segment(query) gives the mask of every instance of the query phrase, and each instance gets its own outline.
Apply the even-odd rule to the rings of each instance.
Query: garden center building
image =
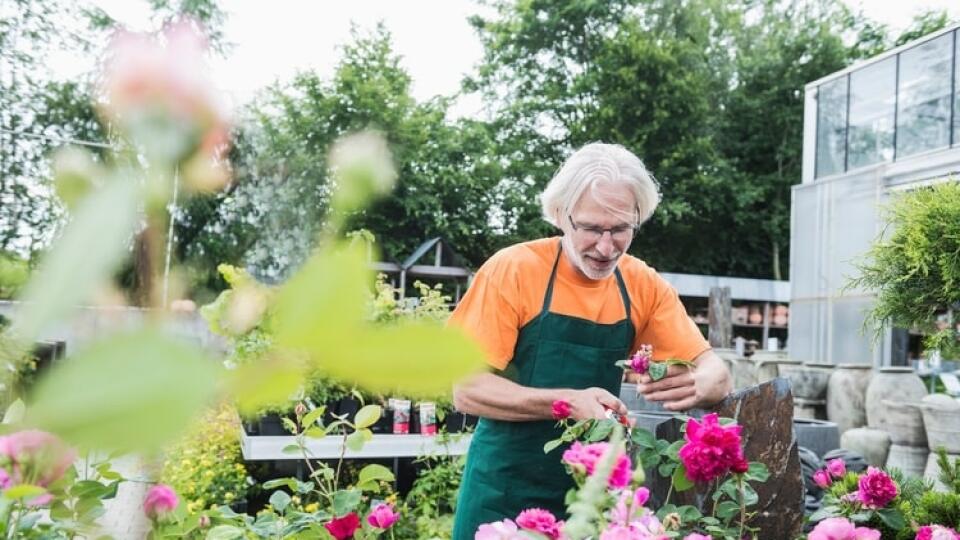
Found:
[[[805,362],[903,364],[916,354],[916,340],[903,330],[888,331],[876,342],[871,331],[862,331],[865,310],[872,304],[872,295],[862,290],[844,290],[849,278],[856,273],[855,264],[885,227],[881,211],[890,194],[960,176],[960,24],[929,35],[808,84],[805,89],[802,183],[793,187],[790,268],[791,291],[789,332],[791,357]]]

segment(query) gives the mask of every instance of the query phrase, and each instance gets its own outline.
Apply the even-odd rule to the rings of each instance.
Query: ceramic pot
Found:
[[[748,321],[751,324],[761,324],[763,321],[763,315],[761,311],[759,306],[754,305],[749,308]]]
[[[792,364],[779,364],[778,369],[779,375],[788,378],[791,382],[792,391],[795,398],[811,401],[818,401],[826,399],[827,385],[834,368],[833,364]]]
[[[756,380],[754,384],[759,384],[783,375],[783,371],[794,366],[799,366],[802,364],[797,360],[791,360],[784,351],[756,351],[750,359],[755,363]]]
[[[869,465],[882,468],[886,464],[891,442],[889,434],[885,431],[863,427],[849,429],[841,435],[841,447],[862,454]]]
[[[889,431],[891,411],[883,401],[888,401],[896,403],[910,403],[919,402],[927,393],[924,383],[914,372],[911,367],[884,367],[874,372],[866,392],[865,403],[867,422],[868,427]],[[912,423],[918,426],[922,424],[922,418],[919,408],[914,408],[912,412],[902,411],[907,418],[899,418],[893,419],[900,423]],[[892,434],[894,444],[913,444],[907,441],[898,441],[898,437]],[[918,442],[913,446],[921,446],[926,444]]]
[[[906,475],[917,477],[922,477],[926,466],[929,452],[926,446],[909,446],[897,444],[891,444],[889,453],[886,464],[886,468],[895,468],[899,469]]]
[[[942,394],[932,394],[922,400],[921,409],[929,450],[934,451],[939,447],[943,447],[949,454],[960,454],[960,402],[949,396]]]
[[[850,429],[867,425],[865,404],[866,394],[873,370],[872,365],[868,364],[839,364],[830,376],[827,388],[827,416],[829,420],[835,422],[842,433]]]
[[[794,418],[794,431],[798,446],[804,447],[811,450],[821,457],[827,452],[840,447],[839,432],[835,423],[826,421],[813,419],[799,418]]]
[[[927,447],[927,438],[920,406],[921,402],[905,402],[890,400],[881,400],[886,409],[887,415],[884,420],[884,429],[890,433],[893,444],[922,447]]]

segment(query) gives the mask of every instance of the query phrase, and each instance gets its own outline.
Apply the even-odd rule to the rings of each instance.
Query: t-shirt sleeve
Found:
[[[508,262],[495,255],[479,269],[468,290],[452,314],[449,324],[463,328],[467,334],[476,340],[484,351],[488,363],[496,369],[503,370],[512,359],[521,324],[520,302],[517,287],[517,281]]]
[[[648,282],[653,290],[651,295],[647,322],[637,336],[634,346],[634,351],[642,344],[649,344],[653,346],[654,360],[679,359],[691,361],[705,351],[711,348],[696,325],[689,317],[675,289],[663,278],[651,270],[652,275]]]

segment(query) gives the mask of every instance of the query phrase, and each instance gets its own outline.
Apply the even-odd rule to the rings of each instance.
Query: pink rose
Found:
[[[56,436],[47,432],[36,430],[25,430],[0,437],[0,459],[7,467],[4,479],[0,477],[0,482],[6,481],[12,485],[26,482],[45,487],[60,479],[76,458],[76,452],[67,446]]]
[[[177,495],[171,487],[163,484],[158,484],[150,488],[147,493],[143,503],[143,510],[147,517],[153,520],[162,517],[175,509],[179,503]]]
[[[357,530],[360,526],[360,518],[354,511],[342,516],[331,520],[324,525],[325,529],[337,540],[346,540],[352,538]]]
[[[526,536],[518,530],[517,526],[511,519],[503,519],[505,520],[480,525],[475,534],[475,540],[525,540]]]
[[[880,540],[880,532],[874,529],[863,527],[857,527],[845,518],[828,518],[818,523],[816,527],[809,533],[808,540]]]
[[[740,434],[742,427],[736,424],[720,426],[716,412],[703,416],[702,423],[693,418],[687,420],[685,437],[687,443],[679,450],[679,456],[686,469],[687,478],[692,481],[706,483],[724,475],[735,466],[740,469],[745,461]]]
[[[837,458],[831,460],[827,462],[826,469],[832,477],[837,478],[842,478],[846,474],[845,463],[841,458]]]
[[[555,516],[547,510],[538,508],[531,508],[523,511],[516,517],[516,524],[523,529],[538,532],[554,540],[559,539],[561,529],[563,522],[557,520]]]
[[[635,504],[639,506],[644,506],[649,499],[650,495],[649,489],[645,487],[639,487],[635,492]]]
[[[579,442],[574,442],[572,446],[563,453],[562,460],[574,470],[584,472],[589,476],[593,474],[597,463],[609,446],[609,443],[600,442],[587,445],[583,445]],[[620,453],[608,480],[609,487],[615,489],[621,489],[628,486],[632,476],[632,467],[629,457],[624,453]]]
[[[814,472],[813,477],[814,483],[821,488],[826,489],[832,484],[832,480],[827,470],[820,469]]]
[[[390,504],[380,504],[372,509],[367,518],[368,523],[372,526],[384,530],[389,528],[399,519],[399,515]]]
[[[867,472],[861,475],[858,481],[859,493],[859,500],[866,508],[877,509],[887,506],[898,494],[898,489],[895,483],[887,474],[880,470],[869,466]]]
[[[683,540],[712,540],[713,537],[697,533],[692,533],[686,536],[685,536]]]
[[[570,403],[565,400],[555,400],[552,404],[552,415],[555,420],[561,420],[565,419],[569,417],[571,413],[571,407]]]
[[[652,360],[652,345],[645,344],[640,346],[639,350],[634,353],[629,360],[628,365],[632,371],[638,374],[646,374],[649,369],[650,363]]]
[[[626,490],[622,491],[615,506],[611,510],[611,523],[626,525],[637,518],[644,516],[651,512],[643,506],[649,499],[650,491],[644,487],[640,487],[636,491]]]
[[[933,525],[926,525],[919,528],[915,536],[915,540],[960,540],[960,535],[954,529],[935,524]]]

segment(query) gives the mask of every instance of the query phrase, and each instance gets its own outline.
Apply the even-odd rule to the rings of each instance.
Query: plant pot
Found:
[[[949,396],[942,394],[933,394],[924,398],[921,404],[921,409],[929,450],[934,451],[942,446],[948,454],[960,454],[960,402]]]
[[[479,417],[474,415],[469,414],[465,414],[464,425],[464,431],[470,430],[471,432],[475,428],[479,420]]]
[[[360,408],[360,401],[353,397],[346,397],[339,400],[336,411],[337,415],[343,416],[348,420],[352,422]]]
[[[246,514],[248,509],[248,501],[245,499],[240,499],[242,500],[235,501],[229,505],[230,509],[239,514]]]
[[[802,365],[779,363],[778,368],[779,375],[789,379],[794,397],[810,401],[818,401],[826,399],[827,388],[828,382],[833,371],[833,365],[827,364],[800,364]]]
[[[889,453],[886,464],[886,468],[895,468],[899,469],[906,475],[917,477],[923,477],[929,452],[926,446],[911,446],[896,444],[892,444]]]
[[[256,420],[242,420],[242,426],[245,432],[249,436],[254,436],[259,435],[259,422]]]
[[[886,408],[886,415],[883,420],[884,429],[890,434],[892,443],[896,445],[927,448],[927,438],[920,406],[920,402],[912,402],[888,400],[880,400]]]
[[[264,415],[258,420],[259,430],[259,435],[264,436],[281,436],[290,435],[290,433],[284,428],[282,420],[283,416],[277,413],[270,412]]]
[[[381,416],[374,425],[370,428],[373,433],[382,434],[391,434],[393,427],[393,410],[386,407],[382,407]]]
[[[841,447],[862,454],[869,465],[882,468],[886,464],[891,443],[889,434],[883,430],[861,427],[849,429],[841,435]]]
[[[850,429],[862,427],[867,424],[865,404],[867,389],[872,377],[873,367],[869,364],[839,364],[830,376],[827,388],[827,418],[837,424],[841,434]]]
[[[828,421],[802,418],[794,418],[794,431],[798,445],[809,449],[822,457],[826,452],[840,447],[839,432],[836,424]]]
[[[888,400],[895,402],[916,402],[921,400],[927,393],[924,383],[914,372],[911,367],[883,367],[874,373],[868,386],[865,398],[866,419],[868,427],[889,431],[889,420],[890,412],[883,401]],[[919,425],[921,421],[920,411],[916,409],[914,423]],[[898,445],[896,436],[892,441]]]
[[[800,361],[790,359],[785,352],[775,351],[757,351],[751,356],[751,360],[755,363],[755,370],[756,376],[754,384],[759,384],[776,378],[783,375],[793,367],[801,366]]]
[[[448,433],[459,433],[463,431],[465,423],[465,415],[458,411],[454,410],[448,412],[444,420],[444,424],[445,428]]]

